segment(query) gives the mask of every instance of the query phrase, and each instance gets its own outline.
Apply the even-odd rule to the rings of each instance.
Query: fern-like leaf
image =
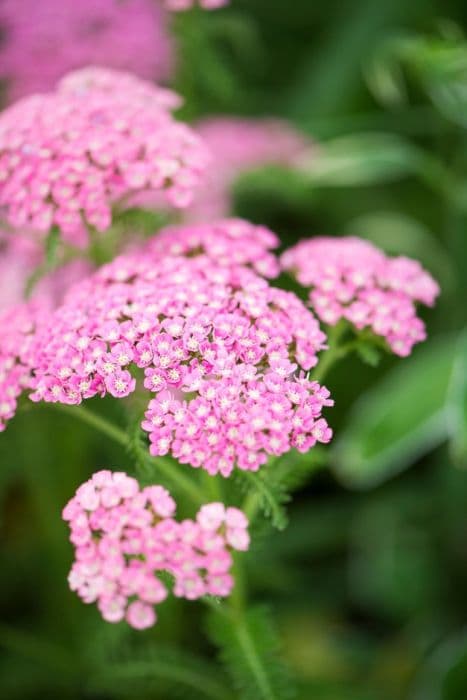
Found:
[[[258,506],[276,529],[283,530],[289,524],[285,506],[291,499],[291,493],[305,484],[311,475],[326,462],[325,451],[315,447],[311,453],[303,454],[293,451],[271,462],[260,473],[244,472],[238,475],[238,482],[242,491],[250,493],[246,503],[247,515],[255,514]]]
[[[327,460],[327,453],[325,448],[316,445],[311,451],[305,454],[293,450],[272,464],[271,473],[271,479],[273,482],[281,485],[285,492],[289,494],[305,485],[312,475],[326,464]]]
[[[257,504],[266,517],[270,519],[273,526],[280,530],[285,529],[288,523],[288,519],[286,510],[284,506],[291,499],[281,483],[270,478],[267,466],[264,471],[258,474],[251,472],[243,472],[239,474],[238,482],[242,490],[250,494],[249,503],[246,508],[248,516],[252,513],[247,511],[255,511]]]
[[[132,459],[138,473],[142,478],[148,478],[151,474],[152,470],[150,462],[150,456],[148,453],[148,449],[144,442],[143,435],[140,425],[142,417],[138,416],[133,418],[129,423],[127,432],[128,438],[127,450]]]
[[[237,691],[239,700],[288,700],[295,697],[295,690],[291,677],[278,655],[280,646],[268,609],[262,606],[258,606],[244,613],[234,610],[228,614],[221,612],[211,612],[208,622],[209,635],[220,651],[220,657],[231,677]]]

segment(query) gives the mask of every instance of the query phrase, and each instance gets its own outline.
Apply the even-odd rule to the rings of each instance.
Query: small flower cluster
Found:
[[[166,15],[160,3],[149,0],[48,0],[3,0],[0,4],[0,25],[3,31],[0,46],[0,76],[7,84],[8,98],[12,101],[29,94],[51,90],[57,81],[67,72],[89,65],[104,65],[110,68],[128,70],[143,78],[150,80],[162,80],[169,77],[173,61],[171,40],[167,25]]]
[[[163,255],[191,257],[204,257],[208,263],[214,263],[222,267],[231,267],[251,266],[259,275],[269,278],[277,277],[280,271],[278,259],[270,250],[279,247],[279,240],[275,234],[264,226],[256,225],[241,219],[227,219],[211,224],[191,224],[167,227],[154,238],[150,244],[151,253],[156,257]]]
[[[174,120],[169,109],[178,103],[178,98],[169,91],[155,87],[128,74],[102,69],[84,69],[65,78],[55,92],[25,98],[0,114],[0,204],[5,210],[8,222],[14,227],[31,229],[44,233],[56,226],[69,243],[80,246],[87,244],[89,227],[101,232],[111,226],[112,206],[140,190],[163,192],[170,205],[180,207],[188,205],[207,163],[207,153],[199,139],[189,127]]]
[[[119,258],[69,290],[62,305],[53,312],[42,314],[39,321],[8,347],[9,373],[29,371],[27,386],[33,388],[32,400],[76,404],[87,398],[108,393],[117,398],[126,397],[136,389],[135,366],[144,372],[144,386],[152,395],[142,427],[149,433],[152,455],[171,454],[181,462],[228,476],[236,464],[241,469],[257,470],[269,454],[280,455],[294,447],[305,451],[318,442],[329,442],[332,433],[320,412],[331,403],[328,390],[305,377],[305,372],[317,364],[317,353],[325,347],[325,338],[315,317],[293,293],[271,287],[266,281],[245,265],[221,266],[204,254],[162,255],[157,247],[151,252],[151,245]],[[0,391],[11,391],[11,377],[7,372],[0,384]],[[268,247],[271,239],[259,228],[259,239]],[[258,260],[258,249],[254,246],[252,264]],[[225,221],[218,230],[230,231]]]
[[[164,0],[166,8],[172,11],[182,11],[190,9],[197,4],[203,9],[212,10],[220,8],[228,4],[230,0],[199,0],[198,4],[196,0]]]
[[[355,237],[339,238],[319,237],[303,241],[284,253],[281,260],[283,268],[292,272],[303,286],[311,288],[309,297],[312,308],[323,322],[334,326],[340,319],[345,319],[359,330],[369,328],[375,334],[384,338],[392,351],[402,357],[410,355],[413,345],[426,338],[424,322],[416,316],[416,302],[432,306],[439,292],[439,286],[417,261],[403,257],[387,258],[384,253],[367,241]]]
[[[70,587],[86,603],[96,603],[105,621],[115,623],[125,619],[130,626],[139,629],[151,627],[157,620],[154,606],[165,600],[168,594],[167,586],[158,576],[158,572],[168,572],[174,579],[173,594],[178,597],[194,600],[208,594],[225,598],[231,593],[234,583],[231,573],[232,561],[232,550],[245,551],[249,548],[248,520],[241,510],[218,503],[202,505],[195,519],[175,520],[176,503],[167,490],[157,484],[140,489],[138,482],[124,473],[103,470],[94,474],[91,479],[80,486],[75,495],[64,508],[63,517],[69,524],[71,531],[70,539],[75,548],[75,559],[68,578]]]
[[[271,119],[246,119],[226,117],[207,118],[197,124],[197,132],[211,152],[216,156],[193,202],[184,213],[187,221],[208,221],[227,216],[231,210],[231,189],[236,179],[244,172],[263,165],[281,165],[287,167],[293,167],[296,161],[306,153],[313,152],[313,146],[311,142],[285,122]]]

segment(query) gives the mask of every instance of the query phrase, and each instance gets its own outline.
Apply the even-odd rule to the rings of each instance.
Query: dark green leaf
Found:
[[[448,423],[451,440],[451,444],[454,458],[465,466],[467,463],[467,329],[461,335],[459,340],[455,357],[448,399]]]
[[[357,487],[367,487],[381,482],[411,465],[417,459],[447,438],[446,399],[452,371],[455,349],[455,338],[447,337],[417,351],[415,355],[405,360],[387,375],[359,400],[351,414],[348,423],[338,437],[334,446],[335,467],[339,477],[349,485]]]
[[[344,136],[323,143],[320,150],[312,154],[308,163],[303,163],[303,171],[307,174],[310,184],[317,186],[335,187],[350,186],[359,186],[396,180],[406,176],[418,168],[418,151],[411,144],[394,134],[384,133],[363,133]]]
[[[464,700],[467,696],[467,639],[464,642],[457,651],[458,652],[451,666],[444,677],[442,689],[442,700]]]
[[[238,475],[238,481],[243,491],[247,491],[254,495],[254,501],[252,496],[252,504],[257,500],[260,508],[266,517],[270,519],[274,527],[282,531],[287,526],[288,520],[286,510],[284,506],[290,499],[282,484],[270,479],[267,473],[268,467],[265,467],[262,473],[244,472]]]
[[[384,105],[390,107],[397,106],[406,101],[406,88],[402,68],[392,49],[392,43],[390,47],[385,43],[383,47],[378,49],[373,58],[366,63],[363,68],[365,78],[369,88],[376,99]]]
[[[356,344],[356,351],[362,361],[372,367],[376,367],[379,363],[381,359],[381,351],[375,345],[368,341],[364,340]]]

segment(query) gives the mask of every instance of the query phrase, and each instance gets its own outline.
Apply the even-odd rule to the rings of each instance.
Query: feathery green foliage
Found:
[[[220,658],[227,669],[239,694],[239,700],[288,700],[295,697],[295,690],[289,674],[279,657],[280,644],[268,609],[261,605],[244,612],[233,608],[229,614],[222,612],[211,612],[208,621],[209,635],[220,651]]]
[[[310,453],[304,454],[294,451],[280,457],[273,459],[259,473],[245,472],[238,475],[238,482],[241,489],[249,494],[245,503],[245,510],[248,516],[253,520],[258,509],[268,518],[275,529],[284,530],[288,523],[288,517],[285,505],[291,501],[291,494],[305,484],[313,473],[326,462],[326,450],[315,447]]]
[[[281,483],[277,483],[270,479],[265,479],[263,473],[244,472],[239,475],[237,480],[242,490],[249,493],[245,508],[246,514],[252,519],[255,514],[258,507],[271,522],[275,528],[282,530],[286,527],[288,522],[286,510],[284,506],[291,499]]]

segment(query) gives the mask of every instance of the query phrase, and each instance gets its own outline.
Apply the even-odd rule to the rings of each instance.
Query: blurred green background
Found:
[[[187,99],[182,115],[189,120],[210,114],[275,115],[285,118],[323,145],[309,173],[294,175],[270,168],[246,174],[235,184],[235,213],[269,225],[281,235],[284,247],[305,236],[355,234],[369,238],[389,252],[416,256],[439,280],[443,291],[436,309],[425,314],[430,339],[406,360],[385,359],[373,368],[357,357],[349,358],[326,380],[337,402],[329,418],[337,434],[329,455],[331,470],[320,469],[289,505],[290,525],[284,533],[262,529],[246,562],[254,601],[270,605],[282,638],[282,651],[296,681],[299,700],[466,700],[467,688],[467,329],[467,44],[462,28],[467,16],[464,0],[329,0],[324,4],[306,0],[232,0],[231,7],[216,13],[190,12],[174,20],[181,55],[176,87]],[[160,624],[143,634],[104,624],[93,606],[85,606],[68,590],[66,578],[73,554],[59,513],[78,484],[99,467],[129,467],[129,457],[109,442],[52,408],[34,406],[23,409],[0,439],[0,697],[10,700],[112,698],[150,699],[234,697],[220,667],[209,676],[202,663],[211,664],[216,654],[203,630],[203,606],[177,601],[161,605]],[[117,410],[101,401],[94,410]]]

